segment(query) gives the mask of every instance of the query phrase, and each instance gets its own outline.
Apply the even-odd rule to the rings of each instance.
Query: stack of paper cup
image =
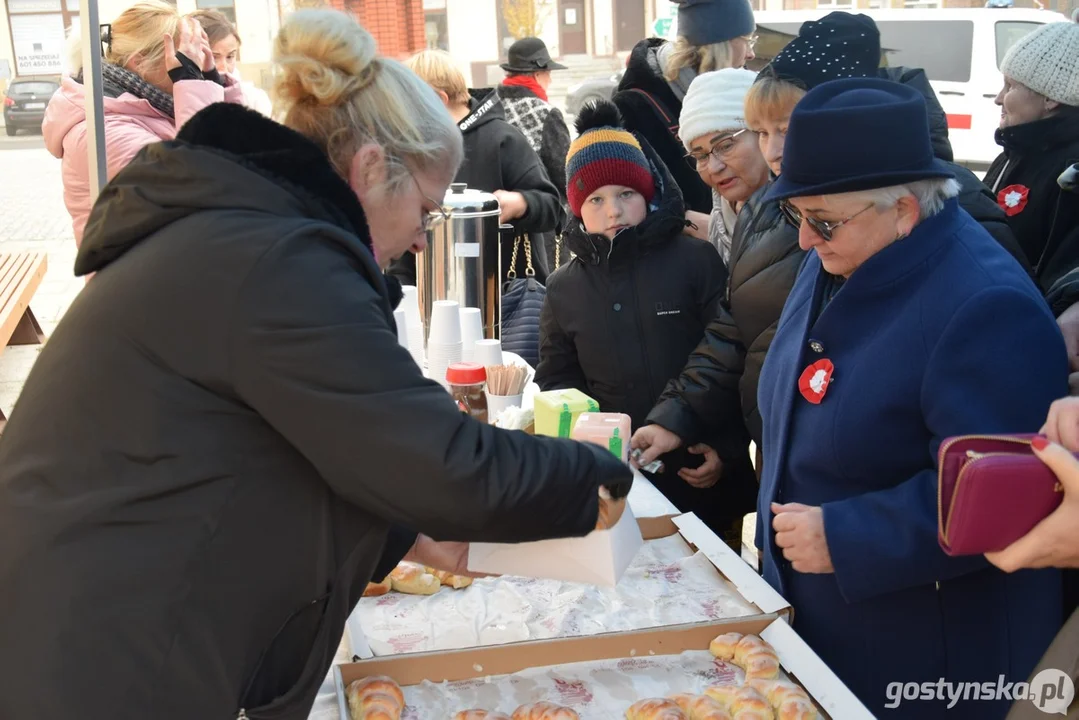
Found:
[[[394,311],[394,316],[399,344],[403,347],[408,348],[408,328],[407,315],[404,308],[400,307]]]
[[[473,362],[486,366],[496,366],[504,364],[500,339],[481,339],[474,342],[473,358]]]
[[[407,331],[407,346],[417,364],[422,368],[424,363],[424,329],[420,313],[418,291],[415,286],[402,286],[403,297],[399,307],[405,311]]]
[[[483,338],[483,333],[481,312],[479,308],[461,308],[460,313],[461,334],[462,342],[462,358],[464,362],[472,362],[474,357],[475,343]]]
[[[459,303],[455,301],[437,301],[433,304],[427,350],[429,377],[447,386],[445,377],[448,366],[462,361],[463,354]]]

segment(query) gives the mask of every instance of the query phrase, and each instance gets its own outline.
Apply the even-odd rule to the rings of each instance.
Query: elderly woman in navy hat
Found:
[[[911,718],[1002,718],[1011,698],[952,700],[939,682],[992,684],[1025,681],[1061,624],[1060,579],[1057,570],[1032,570],[1006,575],[980,557],[951,558],[942,553],[937,541],[935,454],[943,439],[962,434],[1019,432],[1040,426],[1053,399],[1067,393],[1067,360],[1062,338],[1040,293],[1018,263],[956,203],[958,187],[948,167],[933,157],[924,100],[916,90],[877,78],[828,81],[807,93],[791,115],[780,176],[769,192],[799,228],[799,244],[809,253],[785,307],[761,375],[759,397],[764,423],[764,472],[757,510],[766,579],[793,603],[797,630],[875,714]],[[909,699],[911,683],[918,683],[917,701]]]

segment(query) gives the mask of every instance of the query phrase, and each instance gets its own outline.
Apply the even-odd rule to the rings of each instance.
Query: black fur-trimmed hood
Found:
[[[370,238],[362,206],[348,184],[338,175],[321,149],[298,133],[239,105],[222,103],[209,106],[187,122],[174,141],[149,145],[105,187],[90,217],[75,265],[76,275],[97,272],[162,227],[201,210],[233,208],[259,211],[274,215],[306,217],[326,221],[354,233],[371,250]]]

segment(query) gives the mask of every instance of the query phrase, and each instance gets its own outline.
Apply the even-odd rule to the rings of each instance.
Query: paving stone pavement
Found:
[[[31,307],[48,337],[85,283],[72,274],[76,251],[69,216],[63,203],[60,163],[36,142],[17,144],[0,144],[0,253],[30,250],[48,252],[48,268],[46,276],[31,302]],[[14,346],[5,348],[0,353],[0,408],[9,415],[42,346]]]

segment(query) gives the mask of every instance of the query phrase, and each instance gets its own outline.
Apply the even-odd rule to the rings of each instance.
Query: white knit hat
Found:
[[[744,116],[744,104],[745,98],[756,77],[756,73],[743,69],[728,68],[699,75],[692,82],[684,99],[681,112],[679,133],[688,151],[690,147],[690,142],[704,135],[724,130],[738,130],[746,127]]]
[[[1043,25],[1017,41],[1004,57],[1000,67],[1002,74],[1024,85],[1039,94],[1064,105],[1079,106],[1079,24],[1071,22],[1057,22]]]

